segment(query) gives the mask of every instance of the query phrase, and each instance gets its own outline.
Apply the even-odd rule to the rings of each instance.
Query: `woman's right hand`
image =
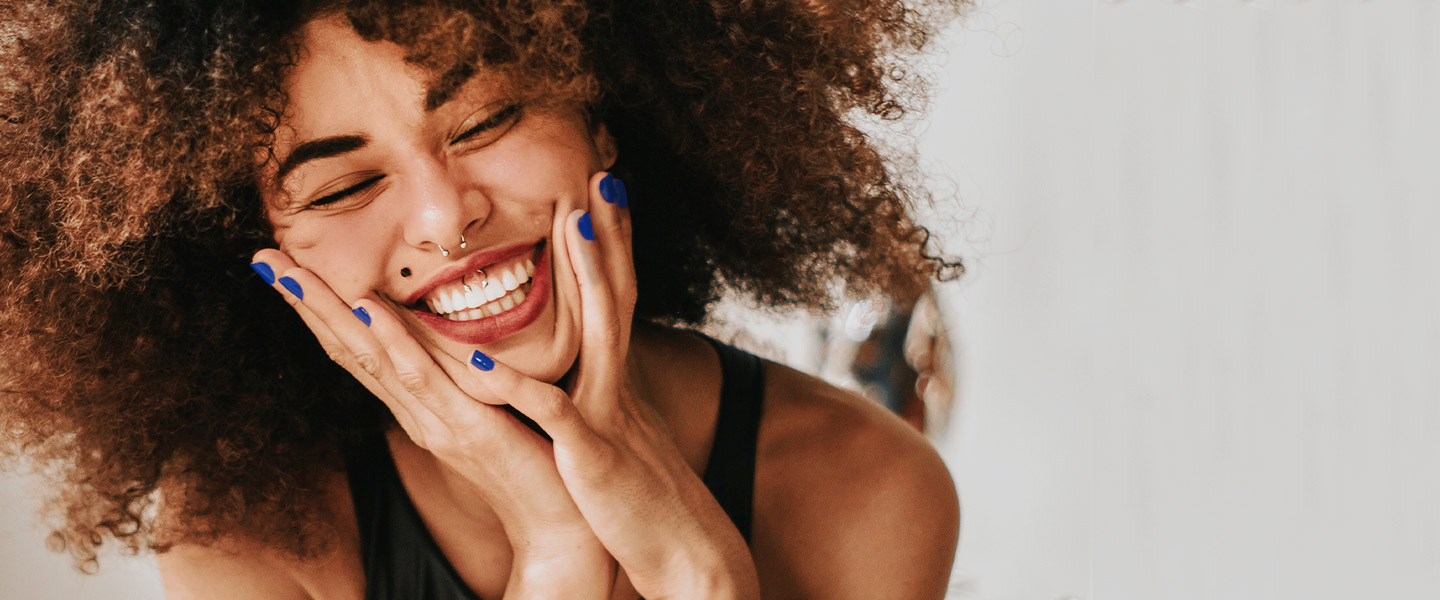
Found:
[[[588,598],[607,598],[616,576],[615,562],[597,539],[559,478],[550,443],[506,411],[470,367],[432,347],[419,336],[413,336],[391,305],[369,297],[357,302],[354,312],[324,281],[279,250],[265,249],[255,254],[254,261],[269,266],[271,283],[309,326],[331,359],[348,371],[388,406],[405,432],[420,447],[426,449],[496,511],[514,550],[506,597],[538,596]]]

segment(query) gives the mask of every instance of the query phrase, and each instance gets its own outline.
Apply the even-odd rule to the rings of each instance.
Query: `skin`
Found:
[[[320,137],[359,134],[369,139],[363,149],[308,163],[275,182],[277,161],[260,162],[279,249],[262,250],[254,257],[304,289],[303,298],[275,283],[334,358],[389,406],[400,425],[387,436],[401,479],[427,527],[464,581],[482,597],[681,598],[823,597],[828,598],[942,598],[958,535],[958,505],[948,472],[925,440],[881,408],[779,365],[767,364],[765,407],[758,448],[753,543],[749,548],[700,480],[713,438],[721,381],[718,358],[701,338],[676,330],[631,323],[635,296],[627,211],[604,200],[600,186],[617,150],[604,126],[592,126],[577,107],[526,105],[517,121],[458,143],[455,136],[507,106],[506,86],[481,72],[441,107],[424,110],[426,75],[405,64],[397,46],[365,42],[339,20],[321,19],[307,27],[301,59],[287,85],[291,102],[273,154],[282,161],[297,144]],[[477,348],[440,335],[399,304],[434,273],[471,253],[544,238],[553,269],[553,301],[526,328]],[[159,557],[168,597],[361,598],[365,581],[348,485],[341,475],[322,483],[333,501],[339,538],[335,554],[302,564],[244,542],[180,547]],[[364,191],[320,209],[301,206],[383,174]],[[507,404],[536,421],[555,441],[548,443],[500,408]],[[494,368],[485,372],[468,364],[477,349],[493,359]],[[595,240],[583,239],[576,224],[588,210]],[[364,307],[373,318],[367,327],[349,311]],[[468,249],[454,250],[463,232]]]

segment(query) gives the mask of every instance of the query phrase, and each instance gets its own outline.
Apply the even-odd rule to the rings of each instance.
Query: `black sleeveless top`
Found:
[[[359,528],[366,587],[365,600],[479,600],[478,595],[468,588],[432,538],[410,500],[397,473],[383,433],[347,453],[347,472]],[[753,355],[706,337],[719,354],[722,372],[722,388],[713,444],[702,480],[746,540],[750,541],[756,446],[763,396],[763,373],[761,360]]]

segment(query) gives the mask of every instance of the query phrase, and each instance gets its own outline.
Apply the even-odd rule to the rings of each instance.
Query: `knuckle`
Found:
[[[349,371],[351,364],[351,354],[341,345],[332,341],[322,341],[321,346],[328,359]]]
[[[454,461],[465,456],[465,445],[453,436],[448,434],[433,436],[430,439],[430,444],[427,449],[435,455],[448,461]]]
[[[547,422],[556,422],[565,420],[570,416],[573,406],[569,397],[557,388],[552,388],[543,393],[537,404],[537,409],[541,414],[537,416]]]
[[[432,443],[432,436],[427,435],[425,431],[417,426],[415,431],[409,431],[409,436],[414,444],[419,448],[433,452],[436,446]]]
[[[370,376],[378,378],[381,370],[381,362],[378,356],[369,352],[360,352],[353,355],[353,359],[357,367]]]
[[[418,396],[423,396],[428,390],[429,379],[424,373],[411,369],[405,369],[396,371],[396,380],[402,387],[405,391]]]

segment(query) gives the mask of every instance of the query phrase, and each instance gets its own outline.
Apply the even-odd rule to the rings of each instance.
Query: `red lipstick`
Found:
[[[496,315],[465,321],[457,321],[445,318],[420,309],[410,308],[411,312],[421,321],[445,337],[464,344],[477,345],[493,342],[517,332],[532,323],[543,311],[551,298],[552,280],[550,254],[543,245],[537,244],[540,251],[530,289],[523,302],[509,310]],[[533,246],[525,245],[478,255],[453,268],[444,270],[423,287],[407,304],[414,304],[425,294],[439,285],[453,280],[473,270],[469,265],[474,264],[482,266],[510,258],[530,250]],[[477,258],[488,259],[482,263]]]
[[[410,296],[403,300],[404,305],[414,305],[426,294],[432,291],[437,287],[450,282],[482,268],[526,253],[535,249],[543,240],[534,242],[518,244],[508,247],[474,254],[463,261],[440,270]]]

